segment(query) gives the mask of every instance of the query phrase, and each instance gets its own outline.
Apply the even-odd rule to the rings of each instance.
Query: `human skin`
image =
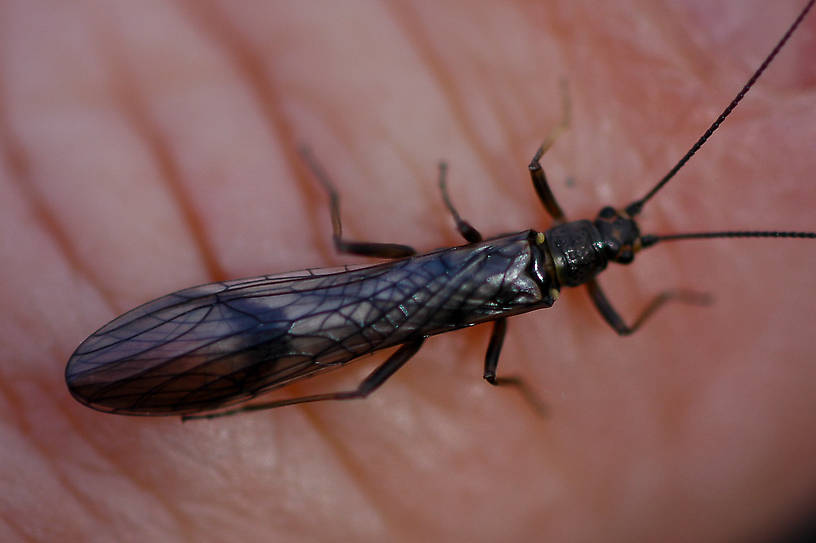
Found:
[[[573,123],[541,161],[557,197],[570,218],[591,218],[603,204],[624,205],[641,195],[674,164],[739,89],[795,16],[801,2],[762,1],[467,3],[384,2],[39,2],[4,0],[0,5],[0,250],[4,312],[0,313],[0,397],[1,405],[0,540],[465,541],[759,541],[805,512],[816,494],[816,342],[812,340],[816,246],[809,240],[740,240],[665,244],[641,253],[631,267],[612,266],[600,280],[621,313],[630,319],[660,290],[679,287],[709,292],[716,302],[707,308],[669,304],[632,337],[620,338],[602,321],[582,289],[565,290],[554,308],[511,319],[498,372],[523,377],[548,409],[541,417],[515,391],[492,388],[480,379],[488,326],[432,338],[414,359],[366,401],[306,405],[209,421],[114,416],[93,411],[72,400],[63,380],[64,363],[81,340],[112,317],[167,292],[215,280],[366,260],[333,253],[326,197],[298,158],[298,144],[309,144],[341,190],[345,233],[355,239],[410,244],[420,250],[461,243],[436,187],[437,161],[449,161],[449,188],[460,212],[486,235],[551,225],[531,188],[525,164],[560,117],[559,79],[568,81]],[[737,112],[640,217],[645,232],[747,229],[813,230],[816,78],[816,16],[810,17]],[[321,379],[297,385],[283,395],[352,388],[385,356],[381,353]]]

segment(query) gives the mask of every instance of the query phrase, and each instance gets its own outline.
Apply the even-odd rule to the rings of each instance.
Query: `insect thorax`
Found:
[[[587,220],[574,221],[555,226],[545,233],[546,245],[550,252],[556,277],[561,286],[576,286],[584,284],[606,268],[609,261],[627,264],[634,260],[634,255],[641,247],[640,234],[636,222],[625,214],[610,207],[602,208],[595,222]]]

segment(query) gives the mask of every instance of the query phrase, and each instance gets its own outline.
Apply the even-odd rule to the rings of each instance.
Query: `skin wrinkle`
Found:
[[[26,418],[18,407],[23,405],[19,395],[14,387],[7,384],[8,381],[5,374],[0,379],[0,397],[3,397],[9,405],[14,407],[6,417],[4,421],[6,425],[12,426],[16,423],[23,433],[30,434],[30,429],[25,426]]]
[[[355,457],[349,447],[345,445],[341,437],[326,424],[323,417],[315,413],[321,409],[315,404],[302,404],[303,414],[316,433],[329,448],[336,452],[333,456],[344,469],[344,471],[354,484],[356,489],[364,496],[369,507],[376,512],[377,517],[383,525],[392,527],[399,524],[397,520],[400,516],[388,514],[388,508],[378,504],[388,502],[382,499],[384,493],[376,491],[376,485],[371,482],[376,480],[363,469],[364,461]],[[290,396],[295,397],[304,393],[296,392]],[[287,390],[295,391],[296,387],[288,387]],[[383,533],[392,533],[387,528]],[[389,357],[394,353],[388,353]]]
[[[670,20],[665,20],[658,17],[653,17],[654,25],[659,28],[659,34],[666,37],[667,42],[671,44],[671,51],[678,51],[678,55],[682,60],[682,70],[695,75],[697,80],[707,80],[706,75],[715,74],[719,72],[717,64],[723,57],[715,52],[703,50],[691,37],[688,33],[680,32],[678,28],[688,28],[691,24],[686,13],[680,11],[677,16],[681,22],[679,26],[675,24],[670,24]],[[724,100],[730,100],[728,93],[724,93]],[[647,2],[647,9],[651,9],[651,4]]]
[[[189,530],[192,526],[188,516],[178,508],[172,500],[164,496],[159,488],[151,488],[152,483],[139,480],[134,472],[130,470],[108,450],[96,442],[94,433],[85,431],[85,427],[79,424],[75,417],[66,417],[66,421],[70,424],[77,435],[83,438],[84,443],[96,452],[98,458],[105,459],[109,465],[121,474],[123,480],[127,480],[144,495],[151,496],[154,501],[162,505],[163,510],[176,522],[179,533],[183,532],[182,527]],[[94,508],[94,514],[96,517],[98,508]],[[99,496],[103,501],[106,496]]]
[[[530,120],[537,119],[542,112],[551,114],[557,112],[557,108],[542,100],[540,104],[519,100],[516,89],[501,87],[492,88],[486,84],[492,80],[490,67],[483,63],[477,63],[473,68],[473,73],[485,84],[480,86],[491,106],[491,111],[495,116],[498,124],[502,129],[500,140],[508,142],[508,147],[516,149],[523,152],[526,141],[522,143],[520,136],[521,132],[512,119],[509,105],[512,100],[515,105],[520,102],[525,113],[524,117]],[[498,169],[489,176],[498,187],[504,188],[503,180],[506,173]],[[485,141],[480,152],[480,156],[489,156],[490,149]],[[477,130],[472,130],[473,126],[464,126],[464,132],[478,134]],[[552,79],[552,88],[556,88],[559,74],[555,73]],[[533,154],[525,158],[529,161]]]
[[[524,100],[517,100],[517,95],[509,92],[516,90],[502,87],[493,94],[494,98],[500,96],[509,96],[516,101],[516,106],[520,106],[525,118],[532,120],[537,119],[541,113],[553,113],[557,111],[557,108],[552,108],[550,112],[551,104],[544,101],[535,102]],[[505,132],[501,138],[508,142],[508,148],[517,149],[521,152],[528,143],[522,136],[522,131],[518,130],[510,119],[510,115],[506,112],[502,117],[507,120],[502,123],[506,128]],[[549,18],[542,21],[538,21],[537,28],[543,33],[550,33],[553,31],[552,26],[549,22]],[[488,70],[484,69],[479,71],[484,75],[483,79],[486,83],[492,80]],[[554,73],[552,79],[554,87],[558,77],[564,77],[560,74]],[[531,70],[539,69],[539,65],[536,62],[531,68]],[[507,111],[507,108],[502,108],[502,111]],[[505,101],[500,103],[506,103],[507,97]]]
[[[116,47],[111,46],[108,50],[109,54],[109,69],[113,74],[114,99],[119,103],[124,118],[128,120],[133,131],[138,134],[155,160],[158,170],[186,225],[211,282],[225,281],[228,277],[214,251],[211,241],[208,237],[204,219],[196,208],[190,195],[184,185],[178,165],[158,126],[150,120],[151,116],[147,114],[144,99],[131,90],[138,87],[131,82],[133,75],[124,61],[125,55],[119,52]],[[100,42],[117,43],[107,32],[100,30]]]
[[[248,92],[255,97],[255,104],[274,136],[274,141],[283,148],[283,155],[299,182],[294,185],[304,192],[302,202],[313,202],[318,191],[313,188],[308,172],[303,165],[296,148],[293,127],[280,108],[282,101],[279,90],[280,86],[267,66],[265,60],[241,34],[239,30],[232,26],[227,18],[220,17],[215,8],[209,3],[184,1],[179,3],[198,24],[203,34],[209,36],[234,61],[237,75],[244,82]],[[305,232],[303,243],[312,246],[321,246],[330,251],[324,238],[311,228],[307,236]],[[308,214],[316,216],[320,206],[314,204]],[[321,224],[314,219],[310,224]]]
[[[27,541],[35,543],[39,543],[39,540],[34,538],[34,536],[29,534],[21,525],[22,523],[18,522],[13,515],[2,515],[1,517],[5,526],[13,531],[20,541]]]
[[[445,100],[452,120],[461,128],[457,132],[462,135],[464,143],[474,151],[474,155],[479,157],[490,156],[490,149],[486,148],[479,137],[472,118],[463,107],[464,101],[460,99],[458,88],[454,80],[445,69],[445,63],[434,49],[428,36],[424,33],[418,17],[406,4],[398,3],[388,3],[384,6],[393,12],[392,22],[402,28],[404,37],[410,41],[417,56],[426,67],[426,71],[437,84],[436,87]],[[503,172],[499,171],[497,162],[490,161],[486,164],[481,160],[480,168],[485,174],[485,179],[500,187]]]
[[[8,124],[5,112],[1,106],[8,103],[2,93],[2,86],[0,86],[0,147],[11,172],[9,178],[11,182],[15,183],[44,230],[50,235],[58,252],[62,255],[69,266],[75,273],[90,285],[95,285],[101,298],[111,313],[115,313],[114,295],[107,289],[103,287],[103,282],[93,273],[93,268],[82,263],[74,244],[68,237],[56,214],[48,207],[38,191],[37,184],[31,176],[31,169],[28,156],[20,142],[12,136],[12,132]]]
[[[398,525],[399,516],[390,514],[387,507],[378,505],[387,501],[380,498],[386,497],[382,492],[378,492],[372,475],[364,469],[364,460],[355,457],[350,447],[346,445],[341,437],[326,424],[325,418],[317,414],[316,405],[303,404],[303,410],[305,417],[326,446],[335,452],[334,457],[344,469],[345,473],[352,481],[357,491],[365,497],[367,503],[384,526],[391,527]],[[385,529],[384,534],[391,533],[391,530]]]
[[[71,481],[67,475],[55,465],[46,461],[46,459],[54,455],[48,452],[53,452],[53,449],[48,447],[35,438],[28,441],[34,449],[39,453],[42,460],[41,464],[48,474],[47,478],[57,481],[62,488],[74,499],[78,502],[79,506],[99,522],[103,523],[105,518],[104,514],[96,506],[96,502],[83,490],[82,486],[78,485]],[[27,429],[30,436],[32,426],[24,424],[20,426],[25,430]]]
[[[104,517],[94,505],[93,501],[88,498],[81,488],[70,481],[67,475],[57,468],[57,466],[44,460],[54,455],[47,454],[52,450],[38,440],[30,438],[29,443],[32,448],[40,454],[37,460],[43,467],[43,473],[48,473],[50,479],[56,480],[63,489],[80,504],[82,508],[98,521],[104,523]],[[16,523],[13,515],[5,515],[3,518],[6,524],[14,529],[23,540],[39,541],[26,533],[20,524]],[[33,436],[32,426],[21,414],[19,418],[21,419],[17,427],[21,429],[22,435]],[[9,395],[9,391],[4,388],[4,394]],[[39,462],[40,458],[44,461]]]

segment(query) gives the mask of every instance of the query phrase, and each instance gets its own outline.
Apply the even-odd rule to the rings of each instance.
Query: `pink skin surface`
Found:
[[[559,79],[568,80],[573,124],[542,160],[555,192],[570,218],[591,218],[603,204],[626,205],[668,170],[729,101],[792,21],[802,2],[752,0],[475,3],[375,2],[38,2],[7,0],[0,4],[0,248],[3,310],[0,314],[0,442],[0,540],[96,541],[417,541],[758,541],[805,511],[816,491],[816,343],[813,339],[816,249],[814,241],[741,240],[666,244],[640,254],[634,266],[609,268],[601,282],[621,313],[631,319],[658,291],[679,286],[713,293],[713,307],[668,306],[633,337],[620,338],[602,321],[581,289],[565,291],[555,308],[511,319],[499,372],[523,375],[549,408],[547,417],[537,416],[515,391],[490,388],[480,379],[487,326],[433,338],[406,367],[367,401],[317,404],[183,425],[175,418],[131,418],[96,413],[72,400],[63,382],[64,363],[83,338],[123,311],[167,292],[214,280],[361,261],[332,252],[326,198],[295,152],[305,142],[320,156],[340,189],[348,237],[410,244],[421,250],[460,243],[435,185],[439,158],[450,162],[449,187],[460,212],[486,235],[550,225],[530,186],[525,164],[559,117]],[[735,114],[641,216],[644,232],[815,228],[816,15],[812,15]],[[351,388],[383,357],[378,355],[283,394]]]

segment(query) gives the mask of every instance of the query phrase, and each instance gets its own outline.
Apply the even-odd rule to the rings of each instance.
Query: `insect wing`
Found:
[[[465,246],[442,249],[418,256],[369,267],[334,270],[307,270],[284,276],[269,276],[205,285],[176,292],[144,305],[112,321],[83,342],[69,360],[65,379],[77,400],[100,410],[125,414],[186,414],[213,409],[254,397],[258,393],[337,366],[374,351],[432,335],[550,305],[555,301],[538,268],[532,240],[536,233],[524,231]]]
[[[293,349],[288,335],[293,327],[306,328],[316,326],[307,319],[318,319],[337,308],[337,297],[324,295],[339,288],[352,298],[345,303],[352,304],[366,293],[348,286],[355,284],[359,287],[380,274],[388,264],[378,266],[311,269],[292,273],[207,284],[175,292],[133,309],[104,326],[84,341],[70,358],[66,370],[66,381],[73,395],[80,401],[98,410],[127,414],[182,414],[210,409],[250,398],[259,392],[329,368],[351,358],[330,353],[331,344],[318,345],[327,338],[315,337],[307,353]],[[323,358],[314,355],[324,350]]]

